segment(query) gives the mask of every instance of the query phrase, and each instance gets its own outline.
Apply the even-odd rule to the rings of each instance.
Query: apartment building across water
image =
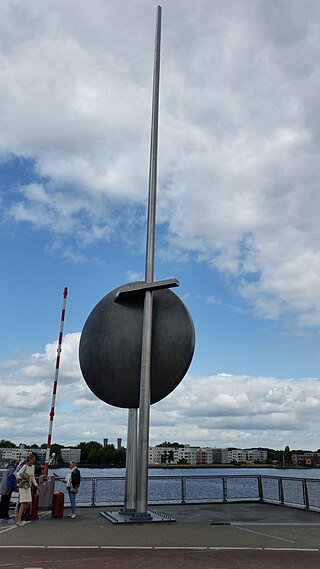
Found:
[[[252,463],[258,461],[264,463],[267,459],[267,449],[245,449],[223,448],[201,447],[193,447],[188,444],[183,446],[172,446],[174,447],[161,446],[149,447],[149,464],[176,464],[183,463],[192,465],[195,464],[221,464],[242,463]]]
[[[23,445],[18,447],[8,447],[0,448],[0,463],[1,467],[3,467],[13,460],[15,459],[20,461],[26,458],[30,453],[34,453],[37,457],[37,462],[40,466],[44,465],[45,461],[46,453],[46,449],[38,448],[25,448]],[[69,463],[71,459],[77,461],[75,462],[80,462],[81,454],[81,449],[73,448],[61,448],[61,457],[64,463]]]

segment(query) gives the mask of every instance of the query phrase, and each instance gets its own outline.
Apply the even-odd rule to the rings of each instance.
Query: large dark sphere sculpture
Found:
[[[122,288],[120,287],[107,294],[93,309],[84,326],[80,341],[79,354],[80,364],[83,376],[91,391],[102,400],[114,406],[124,408],[135,408],[139,407],[144,293],[131,295],[115,302],[116,293]],[[181,299],[169,289],[153,291],[152,345],[151,356],[151,404],[158,402],[174,390],[183,378],[191,362],[194,350],[195,340],[194,328],[191,316]]]

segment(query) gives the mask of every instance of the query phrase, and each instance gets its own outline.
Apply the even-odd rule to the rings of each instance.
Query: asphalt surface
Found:
[[[113,524],[99,513],[104,509],[92,508],[78,508],[76,520],[68,518],[69,509],[65,509],[65,516],[61,519],[53,519],[49,512],[41,512],[38,520],[29,523],[23,527],[16,527],[14,519],[0,523],[0,568],[17,569],[119,569],[139,568],[198,569],[278,569],[320,569],[320,513],[258,503],[234,504],[222,504],[186,505],[163,506],[153,509],[176,521]]]

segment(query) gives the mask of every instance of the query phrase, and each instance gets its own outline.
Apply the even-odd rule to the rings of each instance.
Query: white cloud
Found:
[[[143,281],[144,279],[144,275],[140,272],[135,271],[131,270],[128,270],[126,273],[127,278],[129,282],[139,281]]]
[[[157,444],[165,440],[208,446],[264,446],[281,449],[288,444],[292,448],[304,448],[317,449],[319,445],[319,423],[317,411],[320,401],[320,380],[316,378],[292,379],[280,379],[273,377],[253,377],[242,375],[219,374],[210,376],[187,376],[173,393],[151,408],[150,444]],[[16,443],[22,442],[42,444],[46,442],[55,366],[57,344],[46,344],[44,352],[21,357],[15,361],[1,362],[0,369],[1,392],[3,397],[2,414],[0,422],[1,438],[9,439]],[[127,427],[127,411],[109,406],[96,398],[88,388],[81,375],[78,360],[79,333],[65,335],[62,347],[53,431],[53,440],[65,445],[78,443],[84,440],[97,440],[101,442],[107,436],[111,442],[121,436],[126,441]]]
[[[175,425],[173,439],[186,442],[186,431],[193,442],[201,441],[209,446],[234,446],[243,447],[248,445],[281,448],[287,444],[296,448],[318,448],[318,426],[313,409],[319,404],[320,394],[320,379],[310,378],[296,380],[267,377],[233,376],[226,373],[207,377],[193,377],[189,375],[169,397],[152,408],[153,437],[163,439],[167,423]]]
[[[3,398],[3,408],[0,423],[1,437],[17,443],[21,442],[42,444],[47,441],[48,428],[57,353],[57,342],[46,345],[43,353],[35,353],[30,356],[22,355],[14,361],[7,362],[3,361],[0,365],[0,377],[1,391]],[[112,408],[97,399],[91,392],[83,380],[78,360],[78,349],[80,333],[75,333],[64,336],[59,369],[54,421],[53,426],[53,440],[62,444],[76,444],[91,437],[101,441],[106,436],[124,436],[126,432],[126,412]]]
[[[307,2],[308,9],[298,1],[272,3],[231,1],[213,4],[210,0],[178,2],[164,2],[159,155],[159,198],[158,219],[168,227],[168,247],[162,243],[163,255],[174,255],[178,260],[195,258],[238,280],[238,292],[253,308],[257,316],[274,319],[293,313],[300,326],[320,326],[320,252],[318,169],[319,128],[318,109],[319,75],[317,65],[320,44],[318,25],[320,10],[318,2]],[[80,250],[71,252],[78,262],[87,261],[83,250],[92,243],[114,239],[127,224],[139,233],[141,219],[135,207],[146,203],[155,2],[145,1],[108,3],[96,0],[88,6],[83,2],[54,0],[49,7],[24,1],[15,4],[5,1],[1,3],[1,85],[0,152],[3,157],[14,154],[33,159],[37,173],[44,177],[42,184],[23,185],[7,204],[7,213],[18,222],[26,221],[38,230],[48,229],[57,238],[56,245],[72,237]]]

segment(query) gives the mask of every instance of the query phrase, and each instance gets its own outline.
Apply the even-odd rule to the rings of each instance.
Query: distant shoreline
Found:
[[[248,469],[252,468],[253,469],[279,469],[284,470],[288,469],[301,470],[308,470],[316,467],[312,467],[294,466],[293,465],[284,467],[284,468],[269,464],[191,464],[150,464],[148,468],[151,469],[213,469],[222,469],[220,468],[229,469],[240,469],[238,468]],[[125,466],[117,466],[103,465],[87,464],[83,465],[79,462],[78,467],[84,469],[86,468],[91,469],[125,469]],[[59,467],[50,467],[50,469],[66,468],[63,466]]]
[[[237,465],[233,464],[219,464],[216,463],[214,464],[159,464],[149,465],[149,468],[193,468],[197,469],[216,468],[274,468],[274,465],[262,464],[257,465],[255,464],[241,464]]]

